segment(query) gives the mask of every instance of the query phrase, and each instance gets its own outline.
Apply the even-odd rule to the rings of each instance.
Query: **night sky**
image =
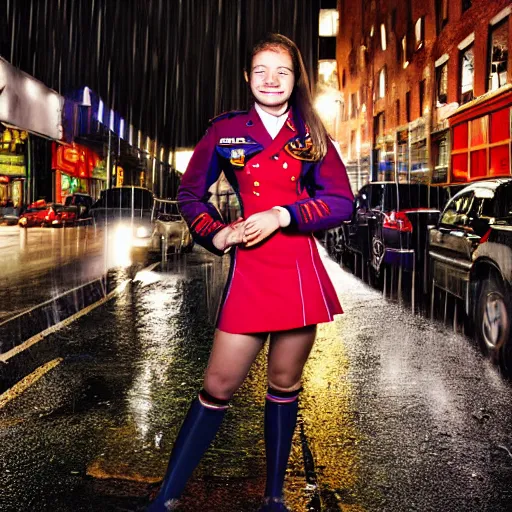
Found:
[[[249,99],[242,72],[247,50],[268,31],[277,31],[294,39],[302,52],[311,76],[316,71],[319,0],[2,0],[2,15],[0,21],[0,54],[13,64],[63,95],[70,94],[87,85],[101,96],[107,105],[117,111],[136,128],[168,148],[193,146],[204,132],[209,118],[226,110],[247,108]]]

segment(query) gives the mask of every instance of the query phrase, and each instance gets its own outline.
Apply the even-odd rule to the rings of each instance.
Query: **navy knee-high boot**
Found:
[[[221,424],[228,406],[228,401],[217,399],[202,390],[198,397],[192,403],[173,447],[165,477],[157,496],[148,509],[148,512],[162,512],[172,510],[174,505],[181,494],[188,480],[213,440]]]
[[[282,503],[283,485],[297,419],[298,403],[298,397],[300,390],[289,392],[282,392],[269,388],[267,394],[265,408],[265,420],[264,424],[267,466],[267,475],[265,495],[265,504],[261,511],[282,511],[287,510]]]

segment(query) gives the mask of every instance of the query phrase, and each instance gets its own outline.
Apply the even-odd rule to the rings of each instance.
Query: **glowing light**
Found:
[[[115,115],[113,110],[111,108],[110,112],[109,125],[109,129],[112,131],[114,131],[114,123]]]
[[[178,172],[184,173],[193,154],[193,150],[177,150],[175,154],[175,167]]]
[[[25,87],[27,95],[31,98],[35,100],[39,97],[40,93],[40,89],[38,85],[34,80],[27,78],[25,81]]]
[[[338,87],[337,64],[336,60],[320,60],[318,69],[319,77],[319,82],[324,84],[328,84],[333,86],[337,88]]]
[[[124,134],[125,122],[123,118],[120,119],[119,132],[119,136],[124,139]]]
[[[383,51],[385,51],[387,49],[386,30],[385,25],[383,24],[381,24],[381,46]]]
[[[91,106],[91,103],[90,90],[88,87],[84,87],[82,99],[82,105],[85,106]]]
[[[320,9],[319,18],[319,37],[333,37],[337,36],[338,32],[339,20],[339,14],[337,9]]]
[[[128,226],[118,226],[115,230],[113,238],[113,246],[111,251],[109,251],[109,255],[112,260],[113,267],[120,267],[124,268],[130,266],[132,262],[131,260],[132,234],[132,229]]]
[[[385,70],[386,69],[382,68],[379,74],[379,98],[384,98],[386,90],[386,77]]]
[[[98,113],[97,117],[99,122],[103,123],[104,107],[103,101],[100,98],[99,103],[98,109]]]
[[[144,238],[148,236],[150,234],[148,229],[142,226],[139,226],[136,231],[136,236],[140,238]]]

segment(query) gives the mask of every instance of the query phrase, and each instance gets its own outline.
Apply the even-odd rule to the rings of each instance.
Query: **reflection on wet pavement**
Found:
[[[285,490],[287,502],[293,511],[395,512],[414,510],[483,510],[506,511],[512,504],[509,488],[512,467],[507,449],[511,448],[510,387],[466,339],[393,304],[330,261],[326,264],[340,295],[345,314],[319,328],[318,339],[305,371],[298,429],[294,441]],[[172,258],[163,267],[139,272],[121,295],[44,340],[31,353],[31,358],[61,362],[0,408],[0,509],[70,511],[134,510],[144,505],[165,470],[171,446],[190,402],[200,387],[211,344],[213,324],[229,259],[214,259],[197,252]],[[188,485],[182,508],[186,511],[256,511],[264,486],[263,406],[266,387],[266,348],[260,355],[242,388],[236,395],[218,436]]]

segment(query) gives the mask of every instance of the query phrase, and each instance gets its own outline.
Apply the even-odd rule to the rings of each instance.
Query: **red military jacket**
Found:
[[[244,204],[239,192],[237,172],[246,167],[253,158],[274,143],[253,106],[249,111],[228,112],[213,119],[206,133],[197,145],[182,180],[178,193],[179,206],[195,240],[201,245],[215,254],[222,254],[212,243],[213,236],[226,225],[214,204],[208,203],[210,187],[223,172],[237,195],[244,215]],[[290,137],[280,150],[301,162],[300,177],[296,180],[297,201],[281,205],[289,211],[292,221],[285,231],[306,233],[335,227],[351,217],[353,196],[345,168],[338,153],[330,140],[326,156],[319,162],[310,161],[311,140],[304,124],[300,118],[291,114],[286,124]],[[279,159],[279,151],[274,158]]]

